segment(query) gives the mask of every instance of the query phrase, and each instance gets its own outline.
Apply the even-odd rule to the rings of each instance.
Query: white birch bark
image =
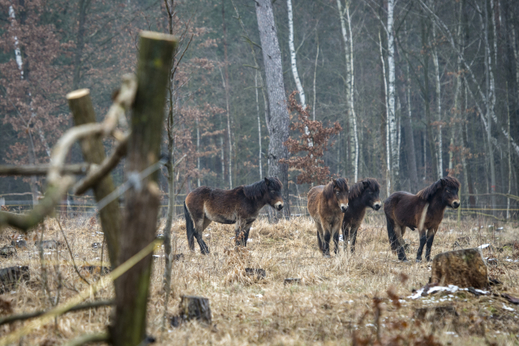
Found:
[[[488,149],[490,167],[491,183],[490,193],[495,193],[496,189],[494,153],[491,141],[492,143],[491,125],[495,107],[495,92],[494,77],[492,67],[492,56],[488,39],[488,32],[489,28],[487,7],[485,2],[484,21],[483,21],[484,29],[485,53],[485,75],[487,91],[486,105],[488,126],[487,127]],[[492,208],[495,209],[496,204],[495,195],[491,195]],[[493,6],[491,5],[492,11],[490,15],[493,16]]]
[[[299,94],[300,102],[303,108],[306,108],[306,100],[305,93],[303,88],[298,74],[296,57],[296,53],[294,45],[294,31],[292,2],[291,0],[287,0],[288,17],[289,35],[289,47],[291,62],[291,68],[295,83]],[[309,131],[306,128],[305,131]]]
[[[440,71],[438,57],[437,47],[436,42],[436,28],[433,24],[432,33],[433,37],[433,41],[432,58],[435,71],[435,83],[436,113],[437,121],[439,122],[438,131],[438,150],[434,152],[437,157],[438,165],[438,170],[437,175],[438,179],[443,177],[443,164],[442,149],[443,145],[442,130],[442,123],[441,114],[442,110],[441,99],[441,94]]]
[[[259,176],[259,180],[263,179],[262,164],[262,138],[261,131],[260,110],[259,105],[258,84],[258,71],[256,68],[255,75],[255,86],[256,106],[257,112],[258,134],[258,139],[259,149],[258,156]]]
[[[391,152],[391,170],[392,176],[398,180],[399,170],[397,136],[395,106],[395,73],[394,50],[394,35],[393,31],[394,13],[394,6],[395,0],[387,0],[388,9],[387,28],[388,50],[388,103],[388,120],[390,136]]]
[[[313,115],[313,119],[311,120],[315,121],[316,117],[316,74],[318,62],[320,48],[319,45],[317,30],[316,31],[317,51],[314,65],[314,69],[313,88],[313,109],[312,107]]]
[[[294,38],[293,17],[292,0],[287,0],[288,17],[289,31],[289,48],[291,60],[291,68],[294,79],[299,95],[301,105],[303,109],[306,109],[306,99],[304,89],[301,83],[298,73],[297,66],[296,53],[294,45]],[[310,139],[308,139],[308,146],[313,148],[313,141]],[[304,129],[306,136],[310,133],[306,125]]]
[[[18,38],[14,35],[15,59],[17,64],[20,71],[21,80],[25,79],[23,68],[23,63],[21,51]],[[44,136],[43,132],[41,128],[37,128],[38,135],[44,147],[48,157],[50,158],[51,154],[51,150]],[[32,121],[36,116],[32,102],[32,96],[30,90],[28,93],[29,99],[29,103],[31,114]],[[16,19],[14,9],[12,5],[9,8],[9,16],[11,19],[11,26],[13,26]],[[34,153],[34,154],[36,158],[36,154]]]
[[[386,195],[388,196],[390,195],[391,187],[390,165],[391,161],[390,148],[390,136],[388,120],[388,110],[387,83],[386,71],[385,66],[385,62],[383,54],[382,42],[380,32],[379,33],[379,45],[381,62],[382,66],[382,70],[384,85],[384,97],[386,108],[386,183]]]
[[[358,181],[359,151],[359,142],[358,137],[357,122],[354,103],[354,69],[353,46],[353,39],[351,25],[351,19],[349,10],[350,2],[347,0],[344,7],[344,11],[342,8],[342,0],[337,0],[337,4],[340,18],[342,35],[345,49],[346,71],[346,87],[348,111],[350,125],[351,137],[353,137],[353,142],[350,150],[351,154],[352,165],[354,169],[354,181]]]
[[[197,168],[198,172],[197,181],[197,187],[200,187],[201,185],[200,176],[201,166],[201,162],[199,154],[200,154],[200,135],[199,120],[197,115],[196,120],[196,133],[197,139],[196,137],[197,148],[196,153],[197,151]]]

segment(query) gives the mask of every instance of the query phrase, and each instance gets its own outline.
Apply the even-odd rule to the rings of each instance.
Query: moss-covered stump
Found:
[[[488,282],[487,267],[484,261],[480,250],[476,248],[472,248],[441,253],[434,257],[432,267],[432,271],[431,282],[442,286],[453,285],[466,288],[471,287],[483,289],[488,287]]]

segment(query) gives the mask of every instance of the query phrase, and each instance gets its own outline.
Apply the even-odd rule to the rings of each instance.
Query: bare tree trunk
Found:
[[[260,110],[259,106],[258,85],[258,71],[256,68],[255,73],[255,86],[256,106],[257,112],[258,134],[258,144],[259,146],[258,155],[259,177],[259,179],[263,179],[262,162],[262,136],[261,131]]]
[[[431,157],[433,177],[437,174],[438,170],[438,163],[435,152],[436,152],[432,131],[432,126],[433,120],[432,120],[430,99],[429,80],[429,59],[426,53],[424,53],[423,64],[424,90],[423,94],[425,106],[426,124],[427,141],[428,141]],[[429,34],[425,18],[422,18],[421,23],[421,33],[422,47],[426,47],[430,45],[429,38]]]
[[[486,99],[487,123],[486,131],[487,133],[488,150],[490,167],[490,177],[491,181],[490,188],[492,207],[494,211],[496,204],[495,196],[496,188],[495,167],[493,147],[492,146],[492,138],[491,127],[495,104],[495,91],[494,78],[492,66],[492,56],[490,51],[490,47],[488,39],[489,29],[488,16],[489,16],[487,8],[488,8],[487,1],[485,1],[484,8],[484,19],[482,22],[484,29],[485,57],[485,75],[487,96]]]
[[[399,182],[399,165],[398,156],[397,133],[397,125],[395,109],[395,77],[394,46],[394,35],[393,31],[394,13],[394,8],[395,0],[387,0],[387,11],[388,15],[387,22],[388,56],[388,119],[391,150],[391,174],[393,182],[396,188]]]
[[[256,0],[256,12],[265,68],[266,80],[270,114],[268,124],[270,138],[269,143],[268,163],[269,169],[269,176],[275,176],[279,178],[283,184],[283,196],[285,204],[284,215],[287,219],[290,215],[289,203],[288,168],[287,164],[278,163],[280,159],[288,159],[288,152],[287,147],[283,144],[288,140],[289,134],[289,116],[287,108],[283,76],[281,56],[274,19],[274,17],[270,0]]]
[[[407,117],[404,116],[404,125],[406,137],[406,148],[407,154],[408,166],[410,177],[410,185],[411,191],[418,191],[418,180],[417,171],[416,156],[414,138],[413,128],[412,123],[412,114],[411,91],[411,81],[408,61],[406,65],[407,71],[407,86],[406,90],[407,108]]]
[[[127,175],[135,180],[133,187],[126,194],[126,207],[123,218],[122,228],[126,234],[121,238],[119,263],[123,263],[144,248],[154,240],[160,201],[160,192],[157,182],[158,175],[156,172],[141,180],[136,175],[145,169],[157,164],[160,152],[166,91],[171,71],[173,54],[176,43],[172,36],[156,33],[142,32],[140,42],[139,61],[137,69],[138,88],[135,101],[132,108],[131,127],[131,136],[128,146]],[[114,324],[111,329],[111,340],[114,345],[140,345],[146,337],[146,316],[151,272],[152,256],[149,254],[128,271],[115,280],[116,303]]]
[[[293,13],[291,0],[287,0],[288,19],[289,31],[289,48],[291,60],[291,68],[292,72],[299,95],[301,106],[306,110],[306,99],[304,89],[301,83],[298,72],[297,67],[296,53],[294,45]],[[311,148],[313,144],[311,139],[308,139],[308,144]],[[307,126],[305,126],[305,132],[308,136],[309,131]]]
[[[345,48],[346,68],[346,82],[348,111],[350,126],[350,136],[354,138],[350,149],[352,165],[354,170],[354,182],[358,181],[359,167],[359,144],[357,124],[354,101],[355,84],[354,75],[353,39],[351,24],[351,20],[349,8],[351,3],[347,0],[344,7],[344,12],[342,9],[342,5],[341,0],[337,0],[337,4],[339,12],[343,39]],[[345,23],[344,17],[346,17],[346,21]]]
[[[316,55],[314,66],[314,70],[313,87],[313,107],[312,112],[313,110],[313,116],[312,120],[315,121],[316,117],[316,81],[317,69],[319,54],[320,49],[319,47],[318,32],[316,29],[316,40],[317,44]],[[338,161],[338,165],[339,163],[341,161]]]
[[[386,133],[385,131],[386,139],[385,137],[386,160],[386,195],[389,196],[391,191],[391,179],[390,170],[391,166],[390,141],[390,137],[388,119],[388,108],[389,106],[387,100],[388,100],[387,93],[387,79],[386,75],[385,62],[383,52],[381,35],[379,30],[379,45],[382,68],[383,85],[385,109],[386,118],[384,120]]]
[[[289,31],[289,47],[291,62],[291,68],[295,83],[298,91],[301,104],[303,109],[306,108],[306,99],[304,90],[300,80],[297,68],[296,53],[294,45],[294,31],[292,3],[292,0],[287,0],[288,23]]]
[[[79,8],[78,21],[78,30],[76,38],[76,50],[74,58],[74,68],[73,81],[72,85],[74,90],[78,89],[81,76],[81,66],[82,62],[81,59],[83,54],[84,42],[84,38],[86,15],[87,10],[91,3],[91,0],[80,0],[78,4]]]
[[[228,68],[229,63],[228,56],[227,33],[226,28],[225,15],[225,11],[224,4],[225,0],[222,0],[222,15],[224,46],[224,64],[225,78],[224,82],[226,105],[227,128],[226,133],[226,146],[228,149],[228,158],[227,162],[228,166],[228,179],[229,189],[232,189],[232,136],[231,131],[230,108],[230,95],[229,97],[230,90]]]
[[[197,168],[198,172],[197,179],[197,187],[200,187],[201,185],[200,176],[201,166],[200,155],[199,157],[200,151],[200,135],[199,120],[197,116],[196,121],[196,142],[197,148],[196,146],[197,160]]]
[[[20,72],[20,76],[21,80],[24,80],[24,75],[22,54],[17,36],[13,36],[13,41],[14,39],[15,58],[18,68]],[[27,130],[29,138],[29,144],[30,148],[29,153],[29,162],[31,165],[35,165],[37,160],[35,148],[34,141],[31,130],[29,128],[30,125],[26,123]],[[37,205],[38,201],[39,191],[37,183],[37,176],[31,176],[30,181],[30,186],[33,202],[33,207]],[[14,9],[12,5],[9,8],[9,16],[11,19],[11,25],[13,26],[16,19]]]
[[[443,160],[442,155],[443,151],[442,124],[442,118],[441,114],[442,110],[441,103],[441,94],[440,71],[438,57],[436,38],[436,27],[434,24],[432,27],[433,44],[432,45],[432,56],[435,73],[436,112],[437,120],[439,124],[438,129],[438,150],[434,152],[438,161],[438,170],[437,175],[438,179],[443,177]]]

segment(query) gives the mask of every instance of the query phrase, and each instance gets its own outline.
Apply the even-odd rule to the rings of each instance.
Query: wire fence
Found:
[[[469,206],[468,197],[462,200],[462,206],[457,209],[446,208],[446,215],[451,217],[462,218],[474,216],[485,217],[502,221],[513,220],[519,220],[519,206],[516,199],[511,198],[509,204],[507,198],[498,195],[498,203],[493,209],[491,203],[490,196],[486,195],[476,196],[476,204]],[[78,216],[91,217],[97,212],[99,207],[92,196],[77,196],[69,194],[56,208],[57,212],[68,217],[74,217]],[[22,212],[27,211],[33,208],[32,199],[20,199],[21,196],[31,197],[31,193],[17,193],[15,194],[4,194],[0,195],[0,206],[13,212]],[[291,216],[295,217],[304,216],[309,216],[307,208],[307,196],[289,194]],[[177,194],[175,201],[175,214],[177,218],[182,218],[184,214],[183,204],[186,194]],[[168,206],[168,195],[164,192],[161,197],[160,213],[159,217],[166,217]],[[267,205],[260,212],[260,217],[267,217]],[[123,200],[120,196],[120,205],[123,209]]]

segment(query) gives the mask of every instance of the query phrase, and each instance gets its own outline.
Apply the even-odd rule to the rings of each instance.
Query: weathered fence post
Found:
[[[99,213],[102,227],[106,241],[111,264],[114,269],[118,265],[119,249],[119,236],[121,228],[121,216],[118,201],[114,200],[101,209]],[[74,120],[76,126],[83,125],[89,123],[96,123],[96,118],[90,96],[90,89],[80,89],[67,94],[68,101]],[[101,164],[105,158],[105,150],[102,142],[102,138],[95,136],[92,136],[81,139],[81,148],[85,161],[89,163]],[[109,194],[114,191],[114,184],[111,175],[108,174],[97,184],[93,188],[95,199],[98,202]]]
[[[121,231],[119,263],[123,263],[154,240],[160,201],[160,192],[157,182],[157,171],[146,178],[140,179],[138,173],[157,163],[159,159],[166,92],[176,42],[171,35],[148,32],[141,32],[140,47],[137,71],[137,92],[132,109],[131,124],[131,132],[128,148],[126,175],[134,184],[125,195],[126,207],[124,211]],[[111,328],[111,338],[114,345],[138,345],[146,338],[146,311],[151,271],[152,255],[150,254],[115,281],[116,303],[114,324]]]

